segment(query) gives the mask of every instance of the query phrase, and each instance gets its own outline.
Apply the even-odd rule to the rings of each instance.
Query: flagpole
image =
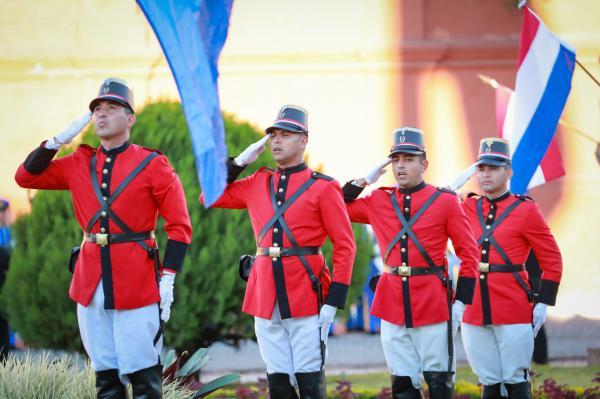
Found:
[[[575,59],[576,64],[593,80],[600,88],[600,83],[585,67],[580,63],[578,59]]]
[[[562,119],[559,119],[558,123],[566,128],[596,144],[600,144],[600,141],[589,135],[583,132],[569,123]],[[495,89],[499,86],[496,80],[488,76],[481,74],[477,74],[481,81]]]

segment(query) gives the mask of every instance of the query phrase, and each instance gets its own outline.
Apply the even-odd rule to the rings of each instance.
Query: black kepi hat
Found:
[[[510,151],[509,142],[504,139],[495,137],[481,139],[478,157],[477,159],[479,164],[484,164],[496,166],[501,166],[510,165],[511,162],[510,157]]]
[[[113,77],[105,79],[100,88],[97,97],[90,102],[89,107],[90,111],[94,112],[94,109],[99,102],[105,100],[116,102],[126,107],[134,113],[134,109],[133,92],[126,81],[122,79]]]
[[[266,129],[266,133],[269,134],[272,130],[277,128],[297,133],[301,133],[308,134],[308,113],[306,109],[296,105],[283,105],[281,108],[275,120],[271,126]]]
[[[420,155],[425,153],[424,136],[422,130],[414,127],[401,127],[403,128],[396,129],[393,134],[394,138],[393,141],[393,145],[390,150],[390,156],[396,153],[404,153]]]

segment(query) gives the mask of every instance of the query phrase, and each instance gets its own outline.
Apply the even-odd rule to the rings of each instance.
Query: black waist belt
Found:
[[[492,264],[481,262],[479,264],[479,271],[487,273],[493,272],[492,273],[496,272],[509,273],[520,272],[524,270],[524,264]]]
[[[393,275],[404,276],[406,277],[413,276],[436,275],[444,272],[444,266],[424,267],[397,266],[396,266],[383,265],[382,271]]]
[[[257,257],[258,256],[281,257],[298,256],[319,255],[322,254],[320,247],[316,246],[308,246],[304,247],[289,248],[275,247],[258,247],[256,253]]]
[[[84,239],[86,242],[93,243],[103,246],[119,243],[129,242],[142,241],[155,238],[155,234],[153,230],[148,232],[131,233],[113,234],[106,234],[98,233],[94,234],[88,233],[84,233]]]

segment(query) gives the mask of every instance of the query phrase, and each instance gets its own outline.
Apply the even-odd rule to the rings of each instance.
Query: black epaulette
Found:
[[[327,181],[331,181],[335,179],[334,178],[327,175],[323,174],[319,172],[313,171],[312,174],[312,176],[318,179],[322,179]]]
[[[523,201],[534,203],[535,203],[535,201],[532,197],[525,195],[514,195],[518,198]]]
[[[467,198],[478,197],[476,198],[481,198],[481,195],[477,193],[473,192],[471,192],[467,194]]]
[[[259,168],[256,172],[272,172],[275,170],[266,166],[263,166]]]
[[[451,194],[455,196],[458,194],[454,191],[449,189],[450,188],[442,187],[437,187],[437,191],[438,190],[442,192]]]

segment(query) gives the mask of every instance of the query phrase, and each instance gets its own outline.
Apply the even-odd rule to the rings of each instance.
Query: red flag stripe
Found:
[[[546,153],[540,164],[545,180],[549,181],[565,175],[566,173],[564,169],[563,164],[556,137],[555,136],[552,140]]]
[[[529,50],[530,47],[537,33],[540,22],[538,18],[528,7],[524,7],[524,16],[523,20],[521,36],[519,54],[518,63],[518,67],[520,67]]]

